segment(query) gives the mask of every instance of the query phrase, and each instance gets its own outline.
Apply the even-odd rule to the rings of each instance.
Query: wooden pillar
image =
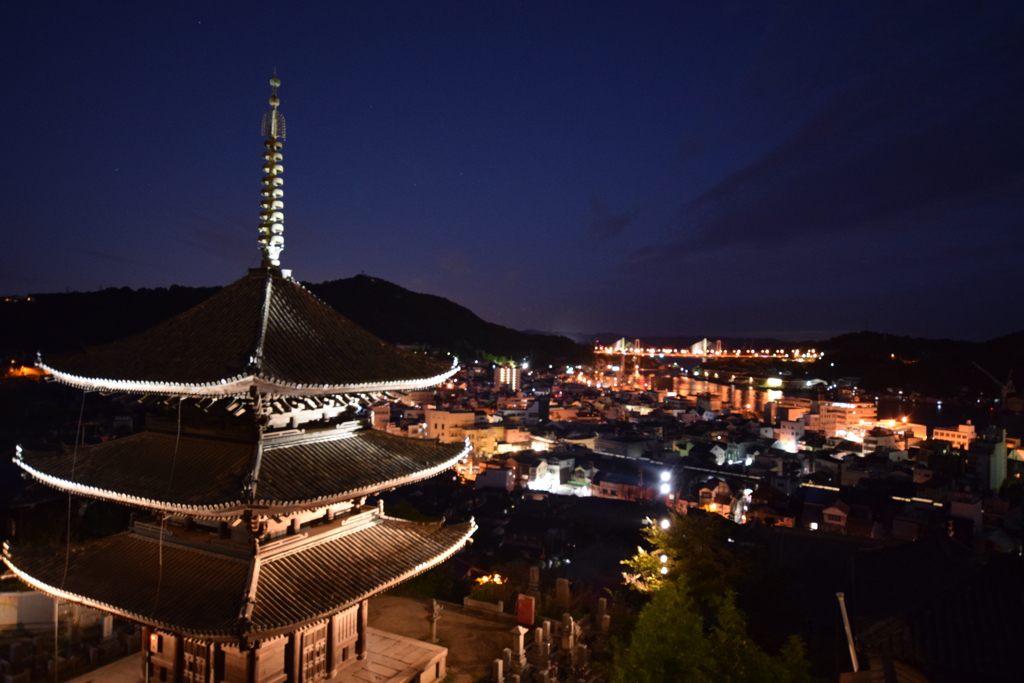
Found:
[[[328,619],[327,628],[327,641],[326,645],[327,655],[327,678],[333,678],[337,672],[338,664],[337,639],[337,615],[333,615]]]
[[[292,683],[299,683],[301,679],[302,651],[301,648],[301,633],[295,630],[290,636],[289,649],[290,655],[289,676],[288,680]]]
[[[258,683],[260,676],[259,666],[260,662],[260,652],[258,648],[258,644],[254,644],[248,651],[248,668],[247,675],[248,683]]]
[[[173,671],[172,680],[176,683],[182,683],[184,679],[184,638],[175,634],[174,639],[174,644],[175,648],[173,664]]]
[[[149,679],[148,669],[150,648],[150,639],[151,629],[144,625],[141,630],[141,641],[140,645],[141,665],[141,680],[148,683]]]
[[[366,658],[368,636],[367,632],[368,622],[368,600],[363,600],[359,606],[357,633],[358,633],[356,647],[357,658],[361,660]]]
[[[223,676],[222,671],[218,670],[217,665],[220,654],[220,643],[210,642],[207,650],[208,654],[205,683],[212,683],[220,680]]]

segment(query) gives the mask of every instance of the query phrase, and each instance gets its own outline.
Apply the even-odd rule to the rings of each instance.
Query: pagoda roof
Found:
[[[278,268],[255,269],[199,305],[140,334],[75,355],[37,364],[61,382],[86,389],[193,396],[247,395],[253,387],[265,394],[306,395],[421,389],[440,384],[457,370],[434,360],[397,349],[347,319]]]
[[[388,434],[377,430],[329,429],[246,442],[190,435],[144,432],[101,444],[57,451],[18,451],[14,462],[35,478],[52,487],[72,493],[149,508],[204,517],[233,517],[250,508],[259,515],[276,515],[364,496],[423,479],[449,468],[466,455],[467,445],[460,443],[449,444]]]
[[[70,552],[4,547],[3,560],[18,577],[40,591],[184,635],[215,640],[254,642],[286,633],[325,618],[435,566],[463,547],[477,527],[473,521],[452,525],[414,523],[374,513],[368,521],[349,530],[344,519],[300,534],[272,541],[243,558],[128,532],[72,546]]]

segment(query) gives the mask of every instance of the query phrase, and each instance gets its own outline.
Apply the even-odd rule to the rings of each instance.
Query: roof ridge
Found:
[[[270,310],[270,300],[274,293],[273,284],[273,274],[268,268],[265,275],[265,282],[261,312],[260,327],[256,341],[256,345],[253,354],[250,359],[251,370],[254,375],[261,376],[263,356],[269,320]]]

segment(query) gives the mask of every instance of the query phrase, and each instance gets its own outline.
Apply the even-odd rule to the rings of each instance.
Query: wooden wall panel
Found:
[[[283,637],[261,643],[256,652],[258,662],[255,679],[256,683],[283,683],[289,680],[286,665],[286,652],[289,641],[287,637]]]
[[[231,645],[221,645],[221,651],[223,662],[222,669],[218,683],[249,683],[249,659],[248,652],[239,651],[239,648]]]

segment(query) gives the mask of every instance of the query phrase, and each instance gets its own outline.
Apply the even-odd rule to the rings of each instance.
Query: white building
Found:
[[[520,368],[509,366],[500,366],[495,368],[494,373],[494,383],[495,389],[499,389],[505,385],[513,391],[519,391],[520,387]]]
[[[464,441],[466,437],[465,427],[474,424],[476,419],[475,413],[471,411],[452,411],[429,408],[424,410],[424,420],[427,426],[425,438],[436,439],[441,443],[455,443]]]
[[[956,427],[942,428],[934,428],[932,438],[950,442],[954,448],[967,449],[970,443],[976,439],[976,432],[975,427],[969,419],[966,424],[961,424]]]
[[[868,402],[843,403],[838,402],[819,402],[817,430],[823,432],[826,437],[837,436],[840,431],[845,432],[851,427],[856,426],[863,422],[874,423],[877,419],[877,409],[874,403]]]

